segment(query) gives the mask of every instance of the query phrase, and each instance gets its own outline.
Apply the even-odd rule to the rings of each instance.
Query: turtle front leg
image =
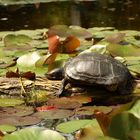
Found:
[[[68,83],[67,79],[64,78],[62,81],[61,85],[57,93],[56,92],[57,96],[63,95],[63,93],[65,89],[65,87]]]

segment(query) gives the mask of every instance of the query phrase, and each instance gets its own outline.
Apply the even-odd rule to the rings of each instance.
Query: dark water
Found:
[[[10,30],[31,29],[43,28],[47,28],[53,25],[59,24],[74,25],[79,25],[87,28],[96,26],[100,27],[105,26],[112,26],[117,28],[118,29],[131,29],[140,30],[140,0],[115,0],[117,1],[109,0],[97,0],[99,1],[85,2],[69,2],[71,1],[64,2],[60,2],[42,3],[39,5],[22,5],[4,6],[0,6],[0,31]]]

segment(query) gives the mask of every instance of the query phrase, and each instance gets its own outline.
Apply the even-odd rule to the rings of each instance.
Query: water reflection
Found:
[[[87,28],[95,26],[113,26],[119,29],[131,29],[140,30],[140,1],[138,0],[131,0],[133,1],[127,0],[97,0],[99,1],[85,2],[58,2],[44,3],[33,5],[22,5],[10,6],[6,7],[2,6],[0,8],[0,30],[12,30],[27,29],[46,28],[56,24],[78,25],[82,26]]]

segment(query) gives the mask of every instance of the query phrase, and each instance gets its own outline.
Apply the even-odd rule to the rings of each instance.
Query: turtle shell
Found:
[[[95,84],[100,85],[109,86],[113,85],[118,86],[120,85],[124,87],[128,85],[128,81],[130,81],[131,74],[130,73],[128,69],[120,62],[109,56],[100,54],[98,53],[85,53],[80,55],[67,62],[64,68],[65,72],[65,77],[69,82],[73,82],[78,84],[91,85]]]

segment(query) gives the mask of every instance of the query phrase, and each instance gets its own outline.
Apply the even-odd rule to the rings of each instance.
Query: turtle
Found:
[[[64,93],[65,87],[68,83],[73,84],[75,84],[79,86],[94,86],[98,85],[102,87],[105,87],[106,90],[111,92],[116,92],[119,94],[126,94],[124,95],[131,93],[132,85],[132,80],[133,78],[130,72],[125,65],[112,57],[108,55],[93,52],[89,52],[87,53],[79,54],[79,55],[73,58],[66,62],[66,63],[64,66],[64,78],[62,81],[61,87],[57,93],[57,95],[60,95]]]

